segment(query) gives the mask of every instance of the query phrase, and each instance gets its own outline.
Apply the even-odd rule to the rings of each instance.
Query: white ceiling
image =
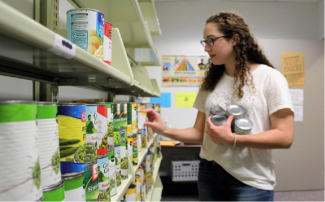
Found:
[[[319,0],[155,0],[156,2],[159,1],[165,1],[165,2],[167,1],[174,2],[172,1],[176,2],[174,1],[181,2],[190,2],[207,1],[230,1],[247,2],[286,2],[297,3],[301,2],[306,3],[316,3],[321,1]]]

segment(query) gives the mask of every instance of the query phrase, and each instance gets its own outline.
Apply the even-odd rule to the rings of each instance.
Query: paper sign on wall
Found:
[[[289,87],[303,87],[305,84],[305,79],[304,60],[304,53],[298,53],[291,52],[293,53],[287,52],[282,52],[281,55],[281,65],[282,73],[288,81]]]
[[[161,93],[161,97],[155,98],[157,97],[151,97],[150,99],[150,103],[160,103],[161,107],[168,108],[172,107],[171,106],[171,93]]]
[[[179,108],[188,108],[193,107],[193,105],[195,101],[197,94],[198,93],[191,93],[182,92],[178,93],[175,93],[175,99],[176,107]]]

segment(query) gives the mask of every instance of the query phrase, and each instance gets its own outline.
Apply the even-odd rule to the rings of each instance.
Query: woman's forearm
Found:
[[[203,139],[203,135],[198,129],[194,128],[180,129],[170,128],[166,128],[163,132],[162,136],[163,135],[169,138],[180,141],[186,143],[193,143],[202,144]]]

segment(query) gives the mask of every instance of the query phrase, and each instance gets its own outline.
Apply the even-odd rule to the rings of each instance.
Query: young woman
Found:
[[[274,168],[274,162],[272,158],[271,149],[278,148],[290,148],[293,142],[294,130],[293,108],[287,82],[283,75],[273,67],[262,52],[249,30],[248,26],[242,17],[235,13],[221,12],[207,19],[203,34],[204,38],[201,42],[205,50],[209,54],[211,62],[195,102],[194,106],[198,111],[194,128],[182,129],[167,128],[163,123],[160,116],[154,110],[146,109],[148,120],[145,124],[151,127],[156,133],[161,134],[173,139],[188,143],[202,143],[200,155],[201,159],[198,180],[199,198],[203,201],[215,201],[219,200],[226,201],[272,201],[274,195],[273,191],[276,184]],[[244,110],[244,118],[248,119],[254,124],[250,133],[238,135],[232,132],[231,126],[234,116],[229,116],[227,122],[219,127],[211,123],[210,108],[219,107],[225,109],[228,105],[240,105]]]

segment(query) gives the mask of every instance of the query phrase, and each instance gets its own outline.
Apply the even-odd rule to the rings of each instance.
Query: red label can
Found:
[[[104,42],[103,57],[103,61],[108,64],[111,65],[112,57],[112,24],[106,21],[104,23]]]

